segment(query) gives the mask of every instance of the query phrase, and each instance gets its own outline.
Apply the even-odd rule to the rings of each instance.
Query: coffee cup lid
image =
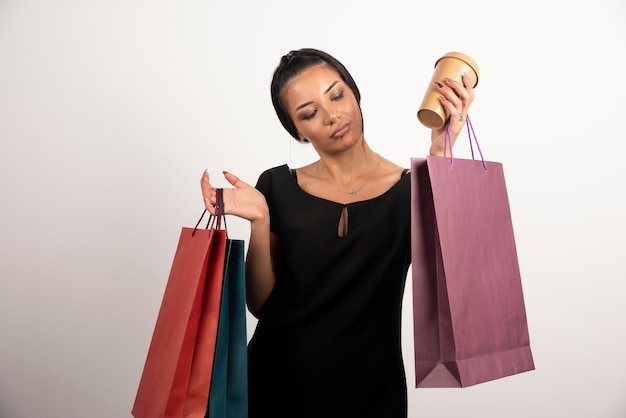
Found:
[[[435,62],[435,68],[440,60],[446,58],[455,58],[460,60],[464,62],[471,67],[474,71],[476,75],[476,81],[473,87],[474,87],[478,84],[479,74],[479,67],[473,59],[467,55],[459,52],[448,52],[440,58]]]

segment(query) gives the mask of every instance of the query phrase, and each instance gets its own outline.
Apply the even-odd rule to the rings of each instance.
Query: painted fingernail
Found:
[[[444,79],[446,83],[454,82],[453,81],[453,80],[449,78],[446,78]]]
[[[442,88],[443,86],[444,85],[438,82],[435,82],[435,84],[436,84],[438,88]]]

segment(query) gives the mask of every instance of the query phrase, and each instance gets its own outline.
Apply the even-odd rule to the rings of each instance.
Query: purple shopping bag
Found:
[[[503,169],[500,163],[439,157],[413,158],[411,162],[412,200],[412,269],[416,387],[464,387],[527,371],[534,369],[519,267]]]

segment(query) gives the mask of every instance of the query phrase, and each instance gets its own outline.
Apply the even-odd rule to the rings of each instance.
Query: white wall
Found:
[[[253,184],[263,169],[287,162],[295,168],[315,159],[312,150],[294,143],[280,126],[271,107],[268,82],[280,56],[291,49],[314,47],[326,50],[346,64],[362,90],[367,139],[375,150],[406,167],[410,157],[426,155],[430,135],[415,116],[436,57],[451,50],[466,52],[481,65],[481,77],[471,114],[486,158],[504,163],[511,203],[537,370],[466,389],[428,390],[409,388],[410,417],[626,417],[626,310],[625,295],[626,177],[624,170],[626,91],[623,42],[626,32],[626,5],[623,0],[494,2],[490,0],[433,2],[320,0],[314,2],[268,1],[0,0],[0,418],[108,418],[129,416],[181,226],[193,226],[202,209],[198,180],[207,167],[218,185],[226,185],[219,173],[227,169]],[[404,349],[409,383],[413,382],[410,301],[405,302]],[[229,218],[230,236],[247,239],[249,233],[245,222]],[[460,140],[455,155],[469,157],[468,147]]]

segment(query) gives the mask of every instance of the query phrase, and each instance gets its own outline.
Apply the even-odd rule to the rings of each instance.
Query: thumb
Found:
[[[224,176],[229,183],[235,187],[238,188],[250,187],[249,185],[241,180],[236,176],[228,172],[224,171],[223,172]]]

